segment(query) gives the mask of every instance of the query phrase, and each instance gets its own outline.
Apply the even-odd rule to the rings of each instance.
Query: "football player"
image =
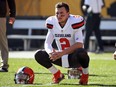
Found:
[[[114,59],[116,60],[116,42],[115,44],[115,52],[113,54]]]
[[[63,2],[60,2],[55,5],[55,16],[51,16],[47,18],[46,23],[46,27],[48,28],[48,32],[46,38],[44,46],[45,47],[45,51],[43,50],[38,50],[35,54],[35,60],[40,64],[49,70],[53,75],[53,83],[57,84],[58,83],[62,80],[64,79],[64,74],[62,74],[60,70],[55,67],[54,64],[64,67],[73,68],[77,67],[80,64],[82,67],[82,75],[79,82],[80,84],[85,85],[88,83],[89,71],[88,73],[89,61],[89,57],[87,53],[83,48],[83,41],[82,28],[84,24],[84,20],[82,16],[74,15],[70,14],[70,12],[68,4]],[[55,40],[56,44],[57,44],[58,50],[54,49],[52,45],[53,40]]]

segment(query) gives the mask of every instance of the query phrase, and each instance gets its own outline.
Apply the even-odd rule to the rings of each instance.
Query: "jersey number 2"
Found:
[[[68,39],[66,38],[61,38],[60,41],[62,49],[63,50],[68,47],[70,47],[70,44]]]

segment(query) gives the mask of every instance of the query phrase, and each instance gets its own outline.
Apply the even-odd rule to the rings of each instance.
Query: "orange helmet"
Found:
[[[28,67],[24,66],[24,67],[19,68],[17,72],[15,74],[15,79],[14,77],[15,84],[33,84],[34,78],[34,73],[32,69]]]

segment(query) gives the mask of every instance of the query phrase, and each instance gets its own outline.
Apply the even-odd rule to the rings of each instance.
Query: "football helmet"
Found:
[[[19,68],[17,72],[15,74],[15,79],[14,77],[15,84],[33,84],[34,78],[34,73],[32,69],[28,67],[24,66],[24,67]]]
[[[68,72],[68,79],[80,79],[82,73],[81,69],[77,68],[72,68],[66,72]]]

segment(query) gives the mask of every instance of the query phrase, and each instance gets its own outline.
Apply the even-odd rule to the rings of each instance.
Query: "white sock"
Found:
[[[47,69],[53,74],[54,74],[59,70],[54,66],[51,67]]]
[[[82,72],[85,74],[88,74],[89,73],[88,68],[82,68]]]

